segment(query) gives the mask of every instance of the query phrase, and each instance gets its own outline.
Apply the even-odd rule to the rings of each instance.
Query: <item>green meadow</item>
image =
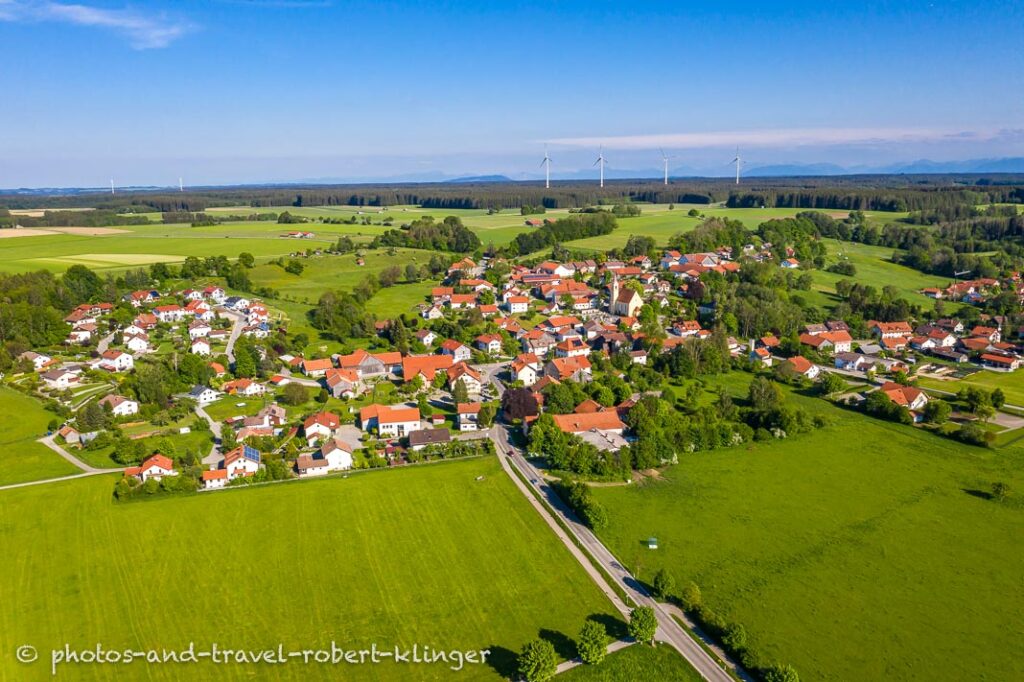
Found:
[[[1024,508],[1019,501],[997,502],[986,497],[994,481],[1004,481],[1015,491],[1024,490],[1024,443],[992,450],[971,447],[912,428],[876,420],[831,405],[822,400],[791,394],[791,398],[832,422],[826,428],[790,439],[686,456],[659,479],[635,486],[594,488],[595,495],[609,510],[611,528],[599,533],[620,559],[648,582],[659,568],[666,568],[680,585],[692,580],[700,586],[706,603],[730,622],[743,623],[761,663],[784,662],[794,665],[804,680],[904,680],[1023,679],[1024,665],[1017,654],[1024,603],[1020,580],[1024,565],[1019,539],[1024,536]],[[733,374],[717,380],[738,398],[746,394],[747,375]],[[651,552],[642,542],[651,535],[659,538],[659,549]]]
[[[1024,407],[1024,373],[1018,371],[1010,373],[982,370],[971,374],[959,380],[948,381],[923,377],[918,379],[918,383],[923,387],[932,388],[956,393],[965,385],[971,385],[981,387],[989,391],[999,388],[1003,391],[1007,403],[1020,407]]]
[[[556,678],[559,682],[634,682],[638,680],[669,680],[681,682],[698,682],[703,679],[676,650],[664,644],[654,647],[642,645],[634,645],[609,655],[599,665],[583,665],[572,669]]]
[[[50,679],[48,664],[20,665],[10,652],[27,643],[44,652],[61,646],[127,648],[202,646],[215,641],[223,647],[307,649],[330,645],[332,640],[345,647],[429,645],[441,649],[491,649],[490,663],[453,673],[442,666],[352,665],[339,669],[323,665],[197,665],[67,666],[59,675],[84,680],[267,679],[470,679],[497,680],[515,673],[515,652],[539,633],[556,641],[561,657],[573,656],[570,643],[589,616],[622,628],[605,598],[503,472],[497,460],[491,457],[251,488],[118,504],[112,500],[113,478],[104,476],[0,493],[0,600],[0,679]]]
[[[79,473],[79,469],[36,440],[45,435],[48,424],[56,415],[44,410],[38,401],[7,387],[0,387],[0,442],[0,485],[4,485],[56,477]]]

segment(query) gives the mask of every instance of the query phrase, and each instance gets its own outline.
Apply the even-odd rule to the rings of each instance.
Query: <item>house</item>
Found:
[[[538,375],[542,368],[542,364],[537,356],[532,353],[525,353],[516,357],[510,365],[510,376],[513,381],[520,381],[525,386],[531,386],[537,382]]]
[[[117,372],[131,370],[134,366],[134,357],[127,353],[117,350],[108,350],[103,353],[97,361],[94,361],[93,366],[102,369],[113,372]]]
[[[1001,341],[1001,333],[997,328],[981,326],[976,326],[970,331],[969,336],[973,338],[985,338],[991,343],[997,343]]]
[[[218,286],[209,286],[204,289],[202,293],[204,298],[214,301],[216,303],[222,303],[225,299],[226,295],[224,289]]]
[[[312,377],[321,377],[325,376],[327,371],[333,368],[333,362],[329,357],[322,359],[306,359],[302,361],[302,370],[305,375]]]
[[[433,429],[426,429],[414,430],[408,434],[408,444],[411,450],[418,451],[432,445],[441,445],[450,442],[451,438],[448,428],[435,428]]]
[[[340,471],[352,469],[353,459],[349,446],[335,439],[331,439],[324,443],[315,454],[305,454],[298,457],[296,461],[296,469],[299,477],[306,477],[324,475],[333,471]]]
[[[814,380],[820,373],[820,367],[802,356],[795,356],[785,361],[784,366],[796,374]]]
[[[579,382],[589,382],[591,378],[592,374],[591,364],[587,357],[581,356],[571,357],[555,358],[547,362],[544,368],[544,375],[560,380],[565,380],[569,379]]]
[[[928,397],[925,392],[915,387],[902,385],[894,382],[887,382],[881,386],[878,390],[882,391],[890,400],[901,406],[906,407],[913,413],[921,412],[928,402]],[[915,415],[915,421],[920,421],[920,415]]]
[[[139,479],[144,483],[151,478],[159,480],[166,476],[175,476],[179,473],[174,469],[172,460],[161,454],[154,454],[143,461],[141,465],[137,467],[127,467],[124,472],[126,476],[133,476]]]
[[[801,334],[799,338],[800,342],[822,352],[850,352],[852,349],[852,338],[848,332],[842,331],[821,331],[823,332]]]
[[[367,431],[376,428],[380,437],[403,437],[420,428],[421,417],[418,407],[394,407],[385,405],[373,404],[360,409],[360,420],[363,431]]]
[[[383,375],[393,370],[395,364],[401,364],[401,355],[397,353],[390,353],[372,354],[363,349],[358,349],[351,354],[334,356],[339,368],[352,371],[360,378],[379,376]]]
[[[424,306],[421,310],[421,317],[427,320],[443,319],[445,315],[443,309],[437,305],[433,305],[431,306]]]
[[[505,300],[505,304],[510,314],[523,314],[528,312],[529,308],[529,298],[525,296],[510,296]]]
[[[868,364],[866,356],[858,353],[846,352],[842,353],[836,353],[834,357],[834,364],[835,368],[851,371],[863,371]]]
[[[67,339],[67,344],[85,344],[89,342],[97,328],[96,324],[90,323],[82,323],[75,326],[71,331]]]
[[[461,432],[472,431],[478,430],[479,413],[481,408],[481,403],[459,403],[457,406],[457,419],[458,427]]]
[[[200,385],[195,385],[189,394],[189,397],[197,402],[201,406],[214,402],[219,398],[220,393],[211,388]]]
[[[326,412],[319,412],[307,418],[303,423],[303,432],[308,444],[312,445],[314,443],[332,438],[335,432],[340,427],[340,420],[338,416],[332,413]]]
[[[755,348],[750,351],[748,356],[751,362],[767,367],[771,367],[773,360],[772,355],[768,349],[763,347]]]
[[[185,317],[185,310],[180,306],[175,303],[170,305],[158,306],[153,309],[153,312],[159,321],[165,323],[172,323],[180,321]]]
[[[209,362],[208,365],[216,378],[222,377],[226,374],[226,370],[222,364],[215,362]]]
[[[49,356],[32,351],[25,351],[18,356],[18,361],[27,361],[32,364],[34,371],[38,372],[53,362],[53,359]]]
[[[556,415],[552,415],[555,424],[562,432],[573,434],[603,450],[618,450],[627,443],[622,435],[626,427],[615,410],[602,411]]]
[[[221,387],[222,391],[230,395],[237,395],[249,397],[265,395],[266,389],[264,385],[246,378],[239,379],[227,382]]]
[[[447,381],[451,390],[454,390],[455,386],[458,382],[462,382],[469,394],[474,395],[480,394],[482,390],[482,380],[479,372],[463,362],[454,365],[447,370]]]
[[[539,356],[545,356],[556,345],[557,340],[547,332],[542,329],[535,328],[523,334],[520,338],[520,343],[522,350],[526,353],[530,353]]]
[[[225,469],[213,469],[209,470],[204,470],[201,475],[204,490],[218,489],[226,487],[228,480],[228,471]]]
[[[437,338],[437,336],[432,330],[426,329],[421,329],[416,331],[414,335],[424,346],[431,346]]]
[[[326,372],[324,381],[328,390],[333,397],[350,399],[362,394],[364,387],[359,375],[355,370],[347,369],[331,369]]]
[[[205,338],[197,338],[190,343],[190,352],[197,355],[206,356],[211,355],[211,347],[209,341]]]
[[[189,324],[188,328],[189,336],[193,340],[208,336],[212,330],[212,327],[207,323],[200,320],[196,320]]]
[[[871,333],[881,339],[908,337],[912,335],[913,331],[909,323],[904,321],[887,323],[883,322],[872,321],[868,323],[868,328]]]
[[[110,411],[113,416],[120,417],[135,415],[139,412],[139,403],[123,396],[111,394],[100,399],[98,403],[101,407],[105,408],[109,407]]]
[[[124,344],[127,349],[133,353],[142,353],[149,350],[149,337],[144,333],[139,334],[125,335],[124,338]]]
[[[502,337],[496,334],[482,334],[474,340],[474,345],[480,350],[491,355],[496,355],[500,353],[502,348]]]
[[[41,373],[40,377],[47,387],[58,390],[64,390],[79,382],[81,378],[79,374],[70,370],[62,369],[55,369]]]
[[[472,356],[472,352],[470,348],[458,341],[451,339],[447,339],[440,345],[439,352],[443,355],[448,355],[452,357],[454,362],[465,362],[470,360]]]
[[[1018,370],[1021,366],[1022,361],[1020,357],[993,353],[984,353],[979,357],[983,365],[990,368],[1011,371]]]
[[[787,258],[780,263],[781,267],[787,269],[797,269],[800,267],[800,263],[797,259],[793,258]]]
[[[64,445],[74,445],[78,447],[82,447],[82,436],[77,429],[69,424],[66,424],[57,431],[57,435],[64,439]]]
[[[590,352],[591,348],[578,337],[570,337],[556,344],[555,349],[555,353],[556,357],[563,358],[584,356],[588,356]]]
[[[224,467],[227,472],[227,477],[229,481],[239,477],[246,477],[254,475],[260,469],[261,457],[260,452],[254,448],[246,445],[240,445],[226,454],[224,460]]]

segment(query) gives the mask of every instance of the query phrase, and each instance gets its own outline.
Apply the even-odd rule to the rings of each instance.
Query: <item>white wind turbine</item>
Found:
[[[181,177],[179,177],[179,191],[181,192],[185,191],[183,189],[183,178]]]
[[[545,168],[545,187],[550,189],[550,168],[551,160],[548,154],[547,148],[545,145],[545,151],[544,158],[540,165]]]
[[[730,163],[735,164],[736,171],[735,182],[738,186],[740,182],[740,172],[742,161],[739,150],[737,145],[736,151],[736,155]]]
[[[667,156],[662,148],[659,148],[662,158],[663,162],[664,176],[664,185],[668,186],[669,182],[669,161],[671,158],[675,158],[675,156]]]
[[[603,188],[604,186],[604,171],[606,163],[606,160],[603,155],[603,145],[599,150],[599,155],[597,159],[594,164],[595,166],[599,166],[600,176],[600,187]]]
[[[115,189],[114,182],[113,178],[111,178],[110,183],[111,188],[111,192],[112,196],[115,192]]]

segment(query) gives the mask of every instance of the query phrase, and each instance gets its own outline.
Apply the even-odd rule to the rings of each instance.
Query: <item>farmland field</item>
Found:
[[[1024,665],[1014,653],[1020,636],[1018,624],[1024,614],[1024,598],[1019,579],[1024,567],[1019,541],[1024,535],[1024,508],[1018,503],[997,503],[985,497],[994,481],[1006,481],[1015,491],[1024,488],[1024,448],[1019,444],[994,450],[969,447],[931,434],[836,408],[817,398],[792,397],[832,421],[826,428],[788,440],[687,456],[659,480],[639,486],[594,489],[595,496],[608,507],[612,527],[600,533],[619,558],[648,581],[663,566],[682,584],[691,580],[699,584],[707,604],[729,621],[743,623],[763,663],[782,661],[794,665],[805,680],[871,679],[904,680],[1023,679]],[[746,395],[744,375],[728,375],[721,382],[737,396]],[[641,542],[652,535],[660,538],[657,552],[649,552]]]
[[[340,646],[428,645],[448,649],[491,649],[490,666],[471,666],[458,679],[497,679],[514,671],[513,653],[543,630],[560,639],[574,637],[589,615],[611,620],[609,603],[509,481],[493,457],[241,490],[116,504],[111,497],[114,479],[104,476],[0,493],[0,573],[8,578],[0,586],[0,651],[0,679],[49,679],[48,665],[20,666],[9,653],[26,642],[46,651],[69,642],[76,646],[170,647],[217,642],[224,646],[315,648],[337,641]],[[320,665],[196,667],[183,674],[181,667],[134,665],[65,668],[61,674],[72,679],[394,679],[398,673],[387,663],[336,669]],[[402,679],[445,679],[443,668],[406,666],[400,670]]]
[[[0,485],[17,483],[79,473],[80,470],[36,440],[46,434],[48,422],[56,416],[44,410],[38,401],[6,387],[0,387],[0,442]]]

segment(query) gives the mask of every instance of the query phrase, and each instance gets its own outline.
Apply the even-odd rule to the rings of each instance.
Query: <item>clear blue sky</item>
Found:
[[[560,172],[589,168],[602,142],[613,168],[658,168],[660,146],[674,156],[673,166],[723,173],[737,143],[751,163],[828,162],[846,165],[1024,155],[1024,2],[577,2],[497,3],[478,0],[427,3],[272,0],[146,2],[0,0],[0,85],[5,95],[0,117],[0,186],[103,185],[113,174],[120,184],[214,183],[380,177],[421,173],[536,173],[546,140]]]

